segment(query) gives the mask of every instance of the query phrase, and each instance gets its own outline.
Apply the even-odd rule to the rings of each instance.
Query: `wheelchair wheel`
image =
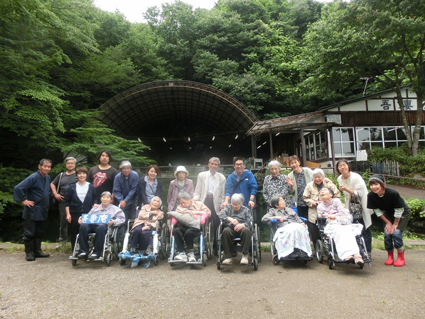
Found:
[[[202,263],[205,268],[206,264],[208,257],[206,252],[204,252],[202,257],[203,259],[202,258]]]
[[[168,227],[166,223],[164,223],[162,227],[161,242],[161,250],[160,255],[162,259],[167,259],[169,255],[168,252],[168,242],[167,238],[168,232]]]
[[[272,261],[274,265],[278,265],[280,262],[280,260],[279,260],[277,255],[275,255],[274,257],[273,255]]]
[[[123,243],[126,231],[126,228],[124,224],[122,225],[120,225],[114,234],[113,241],[113,251],[116,258],[118,259],[118,255],[123,249]]]
[[[258,262],[261,262],[261,246],[260,231],[258,227],[257,228],[257,224],[255,224],[256,238],[257,245],[257,249],[258,253],[257,252]]]
[[[109,266],[111,265],[112,257],[112,253],[108,253],[106,257],[106,262],[108,267]]]
[[[126,264],[126,260],[123,258],[122,257],[119,261],[120,266],[124,266]]]
[[[154,261],[155,266],[157,266],[159,262],[159,257],[160,256],[156,255]]]
[[[316,252],[316,258],[319,263],[321,263],[323,262],[324,254],[324,246],[322,240],[317,240],[316,243],[316,248],[315,246]]]
[[[206,237],[207,241],[207,253],[208,259],[211,259],[212,257],[212,246],[213,244],[211,240],[212,235],[211,234],[212,223],[209,223],[208,226],[208,232]]]
[[[77,264],[77,260],[72,260],[72,266],[76,266]]]
[[[258,269],[258,260],[259,259],[255,258],[254,259],[253,267],[256,272]]]
[[[333,269],[334,264],[333,263],[333,256],[332,258],[331,254],[328,255],[328,259],[327,263],[328,261],[328,266],[330,270]]]

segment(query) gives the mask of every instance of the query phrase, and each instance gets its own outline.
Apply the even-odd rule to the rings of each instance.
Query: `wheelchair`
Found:
[[[251,261],[245,266],[252,266],[255,271],[258,271],[259,262],[261,262],[261,249],[260,232],[257,224],[253,224],[252,221],[249,227],[251,234],[251,244],[249,253]],[[224,259],[224,252],[222,248],[222,234],[225,227],[222,219],[219,226],[217,230],[218,234],[217,245],[217,262],[216,260],[217,269],[220,270],[224,266],[228,266],[222,263]],[[235,238],[233,241],[233,252],[232,256],[235,257],[238,251],[242,252],[242,247],[240,243],[242,238]]]
[[[167,251],[168,257],[168,262],[170,266],[174,266],[177,264],[200,265],[206,266],[206,263],[209,258],[211,258],[212,253],[211,232],[211,224],[207,215],[201,217],[201,228],[199,234],[194,241],[194,253],[196,261],[192,262],[181,260],[174,259],[176,252],[176,248],[175,239],[173,233],[177,221],[173,216],[168,219],[170,225],[168,230],[169,238],[169,250]]]
[[[91,261],[100,262],[98,261],[106,262],[107,266],[110,266],[114,255],[118,260],[118,254],[122,249],[122,244],[124,237],[126,228],[124,224],[117,227],[112,227],[108,226],[108,229],[106,233],[102,252],[100,257],[96,259],[92,260],[86,257],[93,252],[94,246],[94,240],[97,233],[89,233],[88,239],[89,247],[89,253],[83,258],[78,258],[77,256],[80,250],[80,241],[79,234],[77,235],[73,253],[69,258],[71,261],[73,266],[77,265],[78,260]]]
[[[318,218],[316,223],[319,229],[320,235],[320,239],[317,240],[315,250],[316,248],[316,258],[319,263],[323,263],[324,257],[326,255],[329,269],[333,269],[336,263],[344,263],[348,264],[351,263],[355,263],[353,259],[348,260],[343,260],[339,259],[336,250],[334,239],[325,234],[324,230],[326,226],[327,222],[327,218]],[[368,256],[364,239],[362,235],[356,235],[356,241],[359,248],[360,255],[361,255],[365,264],[359,264],[360,269],[362,269],[367,262],[371,268],[371,260]],[[353,223],[358,223],[355,217]]]
[[[138,252],[132,255],[129,250],[130,249],[129,245],[130,231],[135,221],[136,220],[132,219],[127,221],[127,226],[125,235],[122,247],[122,251],[118,254],[118,258],[121,266],[125,265],[127,261],[131,262],[131,267],[137,267],[141,263],[145,264],[143,268],[148,268],[153,260],[155,265],[158,265],[160,258],[165,259],[167,258],[167,236],[168,228],[166,224],[161,225],[161,220],[156,220],[156,227],[152,234],[148,246],[152,252],[148,255],[144,255]]]
[[[278,265],[282,260],[282,262],[289,261],[301,261],[305,264],[313,259],[313,257],[309,256],[303,251],[297,248],[294,249],[294,252],[286,256],[279,259],[278,256],[277,250],[275,246],[275,244],[273,240],[277,230],[277,220],[273,219],[269,222],[270,230],[270,241],[271,253],[272,261],[274,265]],[[301,219],[305,221],[307,219],[300,217]]]
[[[282,260],[282,262],[287,261],[301,261],[305,264],[313,259],[313,257],[306,256],[306,253],[296,248],[295,247],[294,252],[287,256],[279,259],[278,256],[276,248],[273,240],[277,230],[277,219],[273,219],[268,223],[270,227],[270,241],[271,253],[272,261],[274,265],[278,265]],[[306,225],[308,220],[304,217],[300,217],[300,218]],[[290,208],[294,210],[298,215],[298,211],[297,207],[292,207]]]

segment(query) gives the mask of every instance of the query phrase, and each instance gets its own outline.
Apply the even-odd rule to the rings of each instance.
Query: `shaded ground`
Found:
[[[98,317],[145,318],[198,317],[213,318],[217,317],[298,318],[316,318],[361,317],[386,318],[390,317],[425,318],[423,303],[425,272],[424,249],[406,251],[407,266],[400,268],[384,265],[386,252],[374,251],[372,268],[366,267],[362,270],[354,265],[339,264],[332,270],[314,260],[305,265],[297,262],[274,266],[268,253],[264,253],[258,272],[249,267],[234,266],[221,271],[217,270],[213,260],[208,261],[207,267],[171,267],[163,261],[149,269],[122,267],[115,260],[109,268],[103,263],[80,263],[74,268],[65,254],[56,254],[47,259],[38,259],[34,262],[25,262],[23,253],[7,253],[0,250],[0,318],[81,318]],[[236,257],[234,263],[240,260]]]

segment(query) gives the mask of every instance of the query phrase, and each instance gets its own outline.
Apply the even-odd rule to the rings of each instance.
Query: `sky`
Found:
[[[113,12],[117,9],[126,16],[127,20],[131,22],[143,22],[143,15],[147,10],[147,8],[151,7],[156,6],[160,8],[162,3],[174,3],[174,0],[95,0],[94,3],[96,6],[106,11]],[[216,0],[183,0],[183,2],[192,5],[194,9],[198,8],[211,9],[214,7]]]
[[[127,20],[131,22],[143,22],[143,13],[145,13],[148,7],[157,6],[160,8],[162,3],[174,3],[174,0],[95,0],[94,3],[95,5],[103,10],[111,12],[115,12],[117,9],[126,16]],[[219,0],[183,0],[183,2],[192,5],[194,9],[199,8],[209,9],[214,8],[215,3]],[[318,0],[321,2],[329,2],[333,0]]]

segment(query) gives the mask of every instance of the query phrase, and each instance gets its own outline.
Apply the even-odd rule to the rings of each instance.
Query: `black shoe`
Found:
[[[33,241],[31,240],[25,240],[24,243],[25,247],[26,259],[28,261],[34,261],[35,259],[34,255],[33,254]]]
[[[41,247],[41,238],[35,238],[33,239],[34,245],[34,257],[37,258],[45,258],[49,257],[49,254],[45,253],[42,252]]]

